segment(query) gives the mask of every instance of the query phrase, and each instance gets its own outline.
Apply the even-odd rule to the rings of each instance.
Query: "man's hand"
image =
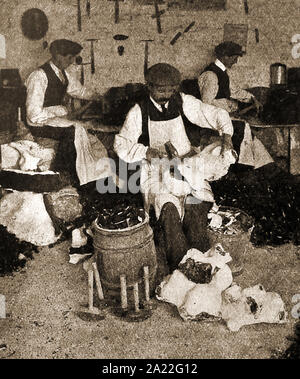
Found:
[[[71,120],[79,120],[84,112],[89,108],[92,103],[92,101],[89,101],[88,103],[76,110],[67,114],[67,119]]]
[[[167,158],[167,154],[163,152],[158,149],[153,148],[149,147],[147,150],[146,154],[146,158],[148,162],[151,162],[152,159],[157,158],[161,159],[163,158]]]
[[[224,155],[225,151],[233,149],[233,146],[231,136],[228,134],[223,134],[222,137],[221,146],[221,150],[220,154],[223,155]]]

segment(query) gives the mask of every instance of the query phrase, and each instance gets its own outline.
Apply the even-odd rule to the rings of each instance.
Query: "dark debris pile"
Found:
[[[274,353],[271,357],[271,359],[282,359],[295,360],[299,360],[300,358],[300,321],[298,321],[295,326],[295,329],[294,336],[286,338],[291,341],[291,343],[289,347],[283,352],[279,353],[278,352]]]
[[[212,188],[215,196],[215,200],[218,205],[231,206],[243,210],[255,219],[255,226],[251,235],[251,241],[255,246],[270,245],[279,245],[292,242],[296,245],[300,245],[300,191],[299,184],[294,183],[291,179],[277,177],[272,180],[254,180],[253,183],[246,183],[233,175],[228,175],[217,182],[212,182]]]
[[[178,269],[180,271],[190,280],[193,282],[199,284],[197,283],[205,284],[210,282],[212,278],[212,268],[211,264],[207,263],[203,263],[197,262],[190,258],[189,258],[183,263],[179,264]]]
[[[24,267],[26,263],[27,259],[33,259],[33,254],[34,252],[38,253],[37,247],[29,242],[21,241],[13,234],[9,233],[5,227],[0,225],[0,242],[1,240],[0,249],[0,276],[7,275]]]
[[[144,221],[145,217],[145,211],[141,208],[136,208],[131,205],[129,205],[124,202],[117,207],[105,208],[101,210],[98,216],[97,220],[97,224],[102,228],[113,230],[116,229],[123,229],[134,226]]]

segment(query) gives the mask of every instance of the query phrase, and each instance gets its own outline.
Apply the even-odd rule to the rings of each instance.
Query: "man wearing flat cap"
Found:
[[[192,96],[179,92],[181,77],[180,72],[174,67],[165,63],[158,63],[147,70],[145,77],[149,95],[130,109],[120,133],[115,137],[114,148],[119,157],[127,163],[141,162],[140,184],[146,210],[153,206],[162,233],[161,236],[169,265],[171,271],[175,269],[189,248],[196,248],[204,252],[208,250],[210,245],[207,233],[207,215],[214,201],[213,195],[208,182],[215,175],[225,175],[222,159],[226,152],[232,152],[231,136],[233,132],[233,128],[228,112],[214,106],[206,104]],[[211,158],[212,150],[216,154],[213,159],[214,164],[219,158],[223,169],[215,173],[212,168],[204,163],[204,156]],[[159,162],[168,156],[169,160],[175,156],[179,158],[179,165],[174,167],[174,171],[161,167]],[[185,166],[184,157],[191,155],[200,159],[202,165],[196,167],[196,162],[189,160],[189,164]],[[207,150],[201,145],[203,140],[208,141],[214,141]],[[189,175],[195,167],[197,175]]]
[[[238,58],[244,55],[242,48],[239,44],[229,41],[225,41],[216,46],[215,49],[216,60],[205,68],[203,72],[198,79],[199,88],[202,101],[222,108],[232,113],[238,109],[238,100],[247,102],[251,100],[252,95],[246,91],[231,88],[230,83],[230,79],[227,70],[232,68],[232,66],[238,62]]]
[[[72,185],[79,186],[107,177],[111,175],[110,166],[100,163],[106,161],[107,151],[103,144],[94,136],[88,132],[87,128],[92,126],[78,120],[79,112],[67,106],[66,99],[74,98],[88,100],[97,100],[100,96],[81,84],[75,75],[69,69],[83,48],[79,43],[65,39],[57,39],[50,44],[51,59],[30,74],[25,83],[27,88],[26,111],[27,122],[33,135],[38,143],[51,145],[51,141],[58,141],[56,156],[53,162],[52,169],[59,172],[68,172]]]

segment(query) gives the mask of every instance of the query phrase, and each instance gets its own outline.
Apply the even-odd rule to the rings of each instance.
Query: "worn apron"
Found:
[[[163,205],[169,202],[173,203],[176,207],[181,218],[184,216],[184,211],[185,199],[192,191],[191,187],[187,181],[175,179],[170,173],[167,165],[165,170],[159,159],[150,162],[143,160],[141,170],[141,190],[143,194],[145,207],[146,211],[149,211],[151,204],[154,208],[157,219],[159,218]],[[191,148],[191,144],[186,134],[184,124],[181,115],[173,119],[164,121],[153,121],[148,118],[149,132],[149,141],[150,147],[158,149],[165,152],[164,144],[170,141],[177,151],[180,158],[190,152]],[[213,201],[213,195],[209,183],[204,179],[198,187],[199,190],[203,190],[203,195],[201,200],[206,201]]]

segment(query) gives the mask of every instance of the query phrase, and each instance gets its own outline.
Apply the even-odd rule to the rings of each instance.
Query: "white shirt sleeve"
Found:
[[[217,94],[219,89],[218,82],[218,77],[214,72],[210,71],[205,71],[207,72],[202,73],[198,79],[198,83],[202,101],[207,104],[210,104],[223,109],[229,112],[236,110],[236,105],[233,105],[229,99],[222,98],[220,99],[216,99]]]
[[[128,113],[125,121],[120,131],[120,133],[115,136],[114,147],[115,151],[121,159],[128,163],[136,162],[146,158],[146,152],[148,147],[138,142],[139,137],[142,133],[142,115],[140,106],[137,103]]]
[[[68,79],[69,83],[68,85],[67,92],[71,97],[82,99],[89,100],[93,99],[95,96],[95,92],[82,85],[75,75],[72,75],[66,71],[66,75]]]
[[[44,107],[44,98],[48,83],[48,80],[46,75],[42,69],[38,69],[30,74],[25,83],[27,90],[26,107],[27,117],[27,121],[30,125],[34,125],[41,126],[48,124],[48,120],[55,117],[62,117],[67,115],[67,111],[66,107],[62,106],[56,106]]]
[[[231,120],[228,112],[223,109],[217,107],[209,104],[205,104],[205,103],[190,95],[181,94],[183,101],[183,111],[185,115],[189,120],[191,122],[201,127],[206,128],[213,129],[218,131],[220,135],[225,134],[233,135],[233,128]]]
[[[231,81],[231,97],[242,102],[250,102],[253,96],[252,94],[245,90],[240,88],[239,87],[232,79]]]

